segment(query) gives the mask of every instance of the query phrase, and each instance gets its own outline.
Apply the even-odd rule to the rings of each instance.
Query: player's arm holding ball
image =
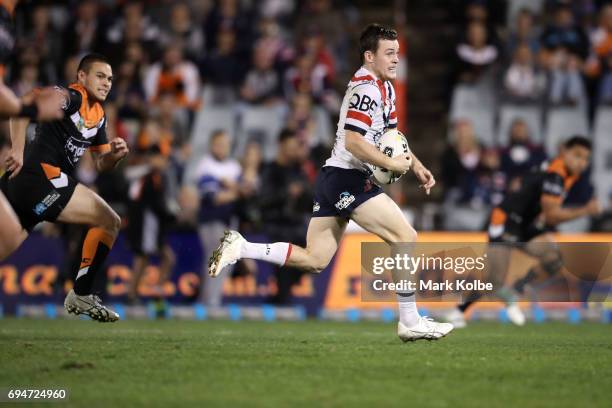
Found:
[[[404,174],[410,169],[413,160],[411,154],[405,154],[391,158],[381,152],[373,145],[364,140],[362,135],[355,131],[346,130],[346,140],[345,144],[346,149],[358,159],[376,166],[382,167],[397,173]]]

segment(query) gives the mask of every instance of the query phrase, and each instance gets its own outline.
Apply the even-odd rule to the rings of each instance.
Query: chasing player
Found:
[[[13,35],[12,24],[12,15],[18,0],[2,0],[0,4],[0,129],[8,136],[8,118],[15,117],[27,117],[34,120],[50,120],[62,118],[61,106],[63,99],[58,93],[50,89],[44,89],[35,96],[25,99],[19,99],[3,82],[5,66],[10,60],[15,40]],[[0,262],[4,259],[18,247],[23,240],[24,234],[18,219],[3,193],[0,192],[0,241]]]
[[[283,242],[268,244],[258,244],[247,242],[237,231],[228,231],[209,260],[209,274],[216,277],[226,266],[244,258],[257,259],[317,273],[321,272],[329,263],[336,251],[349,219],[389,243],[411,243],[416,241],[416,233],[394,201],[384,193],[380,187],[369,180],[368,164],[382,167],[398,173],[405,173],[412,167],[417,178],[428,195],[435,182],[433,175],[412,153],[392,158],[387,157],[376,148],[375,143],[385,130],[397,126],[395,107],[395,92],[390,81],[396,78],[399,47],[396,31],[376,24],[371,24],[365,28],[360,37],[360,52],[363,65],[350,81],[343,101],[334,150],[319,174],[315,189],[315,199],[312,218],[308,227],[306,248]],[[414,293],[397,293],[399,309],[398,336],[404,341],[423,339],[437,339],[449,333],[454,326],[447,323],[439,323],[418,314]]]
[[[0,186],[18,217],[24,230],[30,232],[34,226],[43,221],[90,225],[83,244],[82,257],[73,290],[68,293],[64,303],[66,310],[74,314],[85,314],[98,321],[109,322],[118,320],[118,314],[101,304],[100,299],[91,293],[95,274],[100,270],[118,234],[121,221],[119,217],[104,200],[91,190],[75,180],[72,176],[82,155],[89,150],[93,156],[98,171],[109,171],[128,154],[128,147],[124,140],[117,138],[109,142],[106,135],[106,120],[101,103],[105,100],[111,88],[113,78],[112,69],[105,57],[97,54],[88,54],[80,62],[77,72],[77,82],[64,89],[59,89],[64,98],[62,119],[37,125],[35,140],[29,145],[24,158],[25,131],[29,120],[18,120],[11,129],[12,148],[7,172],[0,181]],[[20,236],[21,242],[28,236],[25,232]]]
[[[574,136],[566,141],[559,156],[550,163],[546,169],[529,173],[524,177],[518,190],[507,194],[503,201],[497,208],[493,209],[488,230],[489,242],[494,243],[495,261],[493,272],[504,276],[508,266],[510,253],[512,247],[522,250],[538,259],[539,263],[528,271],[524,277],[516,281],[512,288],[505,288],[498,294],[507,304],[508,318],[517,325],[524,325],[525,317],[515,301],[515,293],[522,294],[527,284],[556,275],[562,267],[562,259],[552,233],[558,224],[585,216],[598,215],[601,210],[597,200],[593,199],[582,207],[572,208],[562,206],[565,196],[579,177],[588,168],[592,146],[590,140],[579,136]],[[481,293],[475,292],[470,294],[465,302],[461,304],[448,315],[447,319],[456,327],[466,327],[464,314],[471,305],[482,297]]]

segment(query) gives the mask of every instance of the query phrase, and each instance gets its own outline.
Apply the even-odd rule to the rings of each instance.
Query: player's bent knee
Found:
[[[415,229],[408,225],[408,226],[399,231],[395,234],[393,234],[392,242],[396,242],[409,243],[416,242],[417,238],[417,233]]]
[[[320,273],[324,270],[325,270],[329,263],[329,261],[325,260],[317,259],[313,259],[310,266],[309,271],[311,273],[316,273],[316,274]]]
[[[115,211],[111,209],[111,210],[106,213],[103,217],[103,221],[101,226],[109,232],[114,237],[118,236],[121,226],[121,219]]]

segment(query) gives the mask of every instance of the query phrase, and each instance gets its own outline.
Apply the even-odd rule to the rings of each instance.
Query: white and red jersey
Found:
[[[368,166],[345,149],[345,138],[346,130],[354,131],[360,133],[368,143],[375,145],[386,129],[397,127],[397,117],[395,109],[395,91],[390,81],[384,81],[377,79],[373,73],[363,67],[358,70],[350,81],[343,101],[337,127],[336,140],[330,157],[324,165],[348,169],[356,169],[369,172]]]

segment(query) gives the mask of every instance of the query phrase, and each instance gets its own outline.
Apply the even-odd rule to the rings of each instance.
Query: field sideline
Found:
[[[574,325],[559,323],[531,324],[521,328],[495,323],[477,323],[438,342],[401,343],[395,335],[394,325],[379,323],[339,323],[312,321],[286,323],[205,321],[127,321],[106,325],[89,321],[0,319],[0,387],[36,388],[63,387],[70,391],[69,405],[94,407],[123,406],[262,406],[334,406],[473,407],[515,406],[531,407],[608,406],[612,395],[612,325],[589,323]]]

